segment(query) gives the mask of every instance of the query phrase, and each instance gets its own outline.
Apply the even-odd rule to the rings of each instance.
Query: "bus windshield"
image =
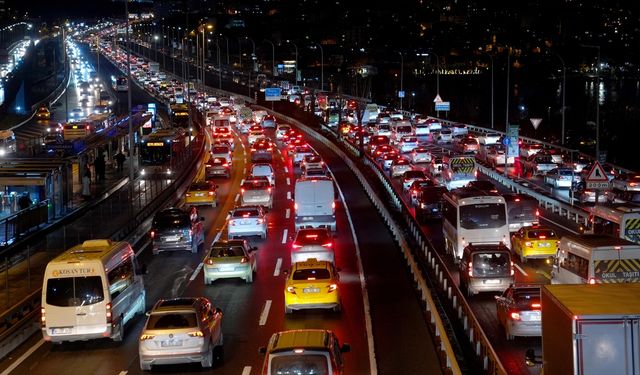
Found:
[[[487,203],[485,204],[476,204],[460,206],[460,226],[465,229],[480,229],[499,228],[506,225],[506,220],[505,205],[497,203]]]
[[[140,150],[140,161],[145,165],[159,165],[163,164],[168,161],[171,157],[171,145],[163,143],[161,140],[157,142],[150,142],[143,144]]]
[[[87,277],[54,278],[47,281],[46,299],[46,303],[53,306],[64,307],[71,307],[91,305],[103,301],[104,297],[101,277],[97,276],[89,276]]]

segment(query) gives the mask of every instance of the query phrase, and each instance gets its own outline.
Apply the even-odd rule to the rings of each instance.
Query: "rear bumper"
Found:
[[[241,269],[237,269],[240,267],[234,267],[234,271],[222,271],[213,267],[204,267],[203,271],[205,282],[212,282],[218,279],[229,278],[240,278],[244,280],[248,278],[252,271],[251,266],[247,265]]]
[[[295,216],[295,227],[296,231],[301,228],[310,227],[314,228],[323,227],[330,228],[331,231],[336,231],[336,220],[335,215],[326,215],[322,216]]]
[[[165,365],[187,363],[197,363],[202,361],[206,357],[207,351],[198,352],[200,351],[185,353],[176,353],[166,354],[145,352],[144,350],[140,350],[139,353],[141,363],[152,365]]]
[[[66,342],[85,341],[104,338],[110,338],[111,336],[112,328],[110,324],[103,325],[97,326],[85,333],[79,334],[78,333],[72,334],[59,334],[54,335],[51,333],[51,329],[45,328],[41,329],[43,336],[43,340],[57,343]]]
[[[509,277],[507,278],[496,278],[492,279],[488,278],[472,278],[468,282],[469,290],[474,294],[482,292],[502,292],[508,288],[514,281],[513,277]],[[499,280],[496,282],[491,284],[490,280]]]

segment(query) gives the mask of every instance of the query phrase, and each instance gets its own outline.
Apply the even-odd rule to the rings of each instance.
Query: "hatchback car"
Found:
[[[261,126],[266,129],[267,128],[276,128],[276,120],[274,116],[270,115],[267,115],[263,117],[261,122]]]
[[[564,167],[562,168],[558,168],[551,170],[544,175],[544,183],[551,185],[555,188],[570,188],[576,183],[580,182],[581,178],[579,174],[575,172],[574,168],[568,167]]]
[[[505,329],[506,340],[513,340],[514,336],[542,336],[541,319],[541,296],[540,285],[531,285],[515,284],[506,289],[501,296],[496,296],[496,303],[497,317],[499,324]]]
[[[253,145],[257,139],[264,137],[264,133],[261,129],[260,131],[250,131],[247,137],[247,142],[248,140],[249,145]]]
[[[412,151],[416,148],[418,147],[418,138],[415,136],[402,136],[398,144],[399,151],[402,153],[407,153]]]
[[[229,162],[223,158],[213,158],[208,161],[205,165],[205,176],[208,178],[222,176],[229,179],[231,170]]]
[[[550,228],[539,225],[535,225],[522,228],[512,235],[511,239],[512,249],[515,255],[520,257],[521,262],[525,263],[529,259],[547,259],[555,256],[558,250],[559,238],[555,232]]]
[[[257,267],[257,262],[256,255],[257,247],[250,247],[246,240],[218,240],[212,244],[209,252],[203,263],[204,285],[211,285],[215,280],[225,278],[241,278],[247,283],[252,283]]]
[[[299,165],[303,160],[305,156],[309,155],[313,155],[315,154],[312,148],[307,145],[301,145],[303,146],[299,146],[295,147],[292,160],[294,166],[295,165]]]
[[[267,163],[256,163],[251,165],[249,180],[253,177],[266,177],[272,187],[275,186],[275,173],[273,168],[271,164]]]
[[[285,309],[285,313],[290,313],[294,310],[307,309],[332,309],[336,312],[341,311],[341,306],[338,283],[339,279],[339,275],[332,263],[325,261],[319,261],[315,259],[309,259],[304,262],[294,263],[290,272],[285,272],[286,279],[284,291]]]
[[[276,140],[281,140],[283,139],[285,134],[290,130],[291,130],[291,126],[287,124],[278,124],[275,132]]]
[[[141,370],[148,371],[155,365],[190,363],[199,363],[205,368],[213,367],[214,359],[222,359],[223,341],[222,324],[223,314],[221,309],[213,306],[211,302],[205,297],[184,297],[175,299],[159,300],[148,314],[147,320],[139,338],[139,362]]]
[[[640,175],[628,174],[622,174],[611,180],[611,188],[624,191],[640,191]]]
[[[212,145],[210,153],[210,157],[213,158],[224,158],[228,163],[232,163],[232,153],[231,148],[228,144],[224,143],[217,143]]]
[[[234,209],[230,212],[228,222],[228,238],[231,239],[241,236],[260,236],[263,240],[267,235],[267,225],[266,214],[260,206],[242,206]]]
[[[273,204],[273,200],[272,187],[267,177],[265,176],[248,176],[243,182],[241,186],[241,206],[254,205],[259,205],[265,207],[271,208]]]
[[[209,205],[212,207],[217,207],[217,188],[219,187],[210,181],[196,181],[191,184],[189,188],[185,194],[185,205]]]
[[[297,231],[292,245],[291,256],[291,264],[298,262],[303,262],[312,258],[327,261],[333,263],[335,262],[334,249],[334,242],[330,231],[326,228],[302,228]]]
[[[190,214],[183,210],[178,208],[167,208],[160,211],[154,216],[150,233],[152,244],[152,253],[155,255],[162,251],[187,250],[193,253],[197,253],[199,246],[204,243],[203,217],[198,217],[196,210],[194,217],[190,217]]]
[[[306,169],[312,169],[316,168],[320,169],[324,169],[325,165],[325,164],[321,156],[314,154],[310,154],[304,156],[302,161],[300,163],[300,167],[303,172]]]
[[[428,163],[431,162],[431,154],[429,150],[427,148],[423,147],[419,147],[412,150],[411,155],[411,162],[414,164],[424,163]]]

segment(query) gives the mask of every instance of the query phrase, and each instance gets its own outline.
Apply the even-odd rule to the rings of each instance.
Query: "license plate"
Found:
[[[485,280],[484,283],[487,284],[496,284],[500,283],[500,280],[494,279],[488,279],[490,280]]]
[[[183,345],[182,340],[169,340],[167,341],[161,341],[161,347],[176,347],[181,346]]]
[[[547,242],[542,242],[544,243],[538,243],[538,247],[550,247],[551,245],[551,244]]]
[[[167,236],[166,238],[165,236],[165,241],[168,242],[174,242],[179,240],[179,237],[177,236]]]
[[[541,315],[532,315],[529,320],[532,321],[541,321]]]
[[[239,223],[242,225],[247,225],[251,224],[251,221],[249,220],[243,220]]]
[[[302,220],[305,221],[312,221],[313,219],[313,217],[303,217]]]
[[[196,193],[195,196],[200,197],[204,196],[206,194],[202,193]]]
[[[303,293],[318,293],[320,292],[320,288],[303,288]]]
[[[72,330],[70,327],[66,327],[68,328],[53,328],[52,330],[52,334],[56,335],[57,334],[70,334]]]
[[[231,266],[227,266],[225,267],[221,267],[218,269],[222,272],[230,272],[235,270],[235,267]]]

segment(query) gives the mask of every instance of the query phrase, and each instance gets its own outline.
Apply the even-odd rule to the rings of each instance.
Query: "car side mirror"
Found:
[[[265,355],[266,353],[266,347],[259,347],[258,352],[260,353],[258,354]]]
[[[344,353],[350,352],[350,344],[346,343],[345,343],[341,346],[340,350],[343,354]]]

